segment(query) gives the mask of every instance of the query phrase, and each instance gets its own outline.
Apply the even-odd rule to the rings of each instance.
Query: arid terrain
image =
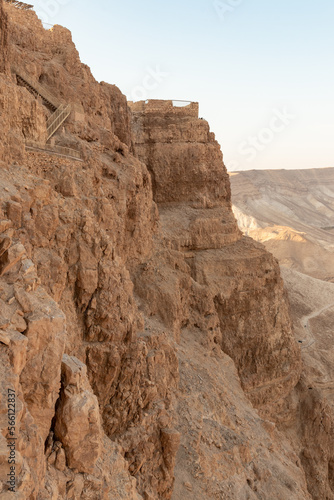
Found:
[[[314,414],[317,407],[322,409],[322,426],[325,433],[327,424],[332,418],[334,407],[334,287],[333,279],[334,261],[334,233],[333,229],[334,201],[334,168],[309,170],[246,171],[230,174],[233,199],[233,210],[242,231],[260,242],[277,257],[281,265],[281,272],[289,298],[295,336],[301,347],[303,369],[300,381],[296,388],[296,394],[302,386],[310,391],[308,399],[303,397],[296,407],[309,411],[309,419],[303,430],[309,443],[318,439],[318,445],[308,452],[314,457],[314,461],[308,473],[318,479],[308,488],[313,498],[322,498],[319,493],[320,483],[324,481],[316,465],[320,457],[332,454],[323,440],[323,432],[311,429],[316,421]],[[333,484],[333,466],[329,462],[328,479]]]
[[[235,172],[231,174],[231,182],[233,193],[233,210],[242,231],[263,244],[285,266],[316,278],[330,281],[334,280],[334,168],[304,170],[272,170]]]
[[[261,244],[242,234],[232,211],[231,186],[221,150],[207,122],[198,118],[198,102],[177,108],[172,101],[151,100],[129,104],[117,86],[95,80],[89,68],[81,62],[70,32],[59,25],[46,31],[33,10],[0,0],[0,465],[0,499],[37,500],[81,499],[140,500],[334,500],[334,415],[331,404],[330,331],[318,326],[332,313],[332,284],[296,274],[294,270],[283,272],[290,291],[292,312],[277,260]]]

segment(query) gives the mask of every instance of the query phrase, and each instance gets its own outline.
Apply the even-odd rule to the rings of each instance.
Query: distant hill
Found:
[[[267,170],[236,172],[230,174],[232,190],[233,209],[240,228],[244,233],[263,243],[269,251],[273,253],[283,265],[316,278],[334,282],[334,167],[324,169],[294,170]]]

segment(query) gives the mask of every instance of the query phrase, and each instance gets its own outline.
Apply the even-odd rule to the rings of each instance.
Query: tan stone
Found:
[[[26,253],[24,246],[19,243],[12,246],[4,253],[0,259],[0,276],[1,276],[13,269],[16,264],[21,260]]]
[[[22,223],[22,207],[20,203],[12,200],[8,202],[7,207],[7,215],[8,219],[12,221],[14,227],[16,228],[20,228]]]
[[[300,369],[300,356],[292,337],[287,303],[277,263],[259,246],[241,236],[231,209],[230,186],[220,149],[206,121],[198,119],[198,103],[178,109],[171,101],[154,101],[133,105],[133,118],[125,98],[115,86],[96,82],[87,66],[82,65],[69,31],[59,26],[46,31],[34,12],[24,11],[0,0],[0,149],[1,221],[7,206],[14,226],[10,235],[8,221],[0,225],[0,232],[23,244],[27,254],[0,277],[2,315],[22,330],[24,326],[15,313],[19,304],[27,324],[27,362],[19,380],[10,363],[10,341],[6,331],[0,351],[1,402],[8,383],[15,385],[19,398],[19,441],[23,462],[21,495],[25,498],[56,499],[63,498],[160,499],[225,498],[231,500],[270,498],[309,499],[303,465],[315,476],[311,457],[301,463],[294,451],[301,443],[292,446],[284,433],[264,423],[248,399],[270,420],[286,405],[286,418],[300,422],[293,412]],[[19,86],[9,69],[14,65],[57,98],[72,104],[74,111],[53,139],[56,145],[80,149],[83,162],[24,150],[24,140],[44,141],[50,110],[25,88]],[[322,426],[319,407],[315,407],[315,427],[302,426],[313,438]],[[330,434],[326,434],[325,442],[330,465]],[[0,414],[1,430],[6,428],[2,417],[7,409],[2,404]],[[327,416],[323,415],[324,430],[331,428]],[[46,469],[43,444],[49,435],[45,452],[49,462]],[[64,469],[64,451],[69,468]],[[329,486],[322,496],[330,495]]]
[[[10,342],[9,347],[11,352],[10,354],[10,358],[13,368],[13,373],[20,375],[22,371],[26,364],[28,340],[25,336],[17,332],[13,331],[7,331],[6,333],[8,334]]]
[[[25,317],[28,325],[26,336],[28,340],[27,357],[27,363],[21,375],[21,382],[26,402],[32,415],[39,427],[39,431],[44,441],[48,435],[55,409],[55,404],[58,398],[60,386],[61,368],[60,370],[62,356],[64,351],[66,330],[64,315],[55,302],[45,293],[40,292],[34,296],[34,311]]]
[[[34,303],[33,296],[25,291],[23,287],[23,286],[18,285],[14,287],[15,293],[15,297],[17,301],[20,305],[25,313],[30,313],[32,312],[34,307]]]
[[[25,331],[27,328],[27,323],[19,312],[16,311],[14,315],[12,316],[11,320],[11,324],[14,329],[21,333]]]
[[[0,327],[1,329],[5,329],[9,327],[10,325],[10,320],[2,315],[1,313],[0,316]]]
[[[78,469],[79,472],[92,472],[101,452],[101,443],[102,433],[98,402],[91,390],[87,376],[87,369],[85,365],[76,358],[64,355],[62,365],[62,389],[56,415],[55,434],[57,438],[61,441],[64,447],[68,466],[73,469]]]
[[[7,236],[3,236],[1,237],[0,238],[0,256],[6,251],[7,251],[11,244],[11,238],[10,238]]]
[[[180,443],[180,433],[175,430],[169,429],[161,429],[161,440],[163,451],[164,460],[166,465],[167,469],[173,471],[175,463],[176,454],[178,450]]]
[[[70,482],[67,491],[67,498],[70,500],[75,500],[76,498],[80,498],[82,492],[84,487],[84,480],[83,476],[79,475],[76,475],[73,481]]]
[[[57,452],[57,454],[55,464],[56,469],[57,469],[60,471],[64,471],[66,468],[66,457],[65,452],[63,448],[60,448]]]
[[[12,222],[8,220],[0,220],[0,234],[4,233],[6,231],[12,226]]]

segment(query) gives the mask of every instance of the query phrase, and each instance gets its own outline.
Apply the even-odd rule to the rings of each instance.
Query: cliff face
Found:
[[[175,282],[173,293],[169,282],[165,293],[162,286],[147,270],[142,275],[145,285],[142,291],[144,295],[155,286],[154,294],[161,296],[166,293],[168,297],[163,300],[162,309],[172,302],[168,311],[161,311],[162,317],[169,318],[166,323],[175,328],[177,340],[183,327],[196,327],[207,332],[208,338],[233,359],[238,369],[243,387],[256,406],[261,408],[287,394],[296,383],[299,375],[299,359],[298,350],[291,334],[291,326],[281,279],[277,262],[262,247],[251,240],[241,236],[231,209],[231,197],[229,179],[223,163],[220,148],[206,121],[198,119],[198,109],[194,104],[184,107],[174,107],[172,102],[151,101],[146,105],[140,102],[132,105],[134,126],[135,150],[139,157],[147,166],[152,175],[154,198],[159,208],[163,246],[169,249],[169,253],[184,261],[182,274],[174,270],[174,275],[180,275]],[[147,302],[156,309],[156,300]]]
[[[1,50],[0,59],[0,69],[3,73],[4,72],[6,68],[7,52],[7,39],[8,35],[7,16],[3,7],[2,2],[0,5],[0,46]]]
[[[72,113],[55,143],[80,150],[83,162],[40,153],[25,153],[24,140],[42,140],[50,111],[25,88],[19,87],[12,72],[0,72],[2,138],[0,146],[0,268],[1,416],[1,458],[0,479],[6,492],[7,456],[6,408],[8,387],[16,390],[17,491],[21,498],[57,498],[164,499],[175,498],[268,498],[274,490],[277,498],[308,499],[303,468],[286,439],[275,430],[274,417],[299,379],[300,355],[292,335],[286,299],[277,262],[259,244],[241,236],[232,213],[229,181],[218,145],[205,120],[199,120],[197,107],[176,108],[169,102],[138,103],[129,109],[125,98],[116,87],[96,81],[80,61],[69,32],[58,26],[46,32],[33,12],[24,12],[6,4],[9,25],[2,24],[1,40],[7,39],[6,65],[40,83],[61,101],[72,104]]]
[[[281,412],[279,425],[294,443],[294,447],[301,459],[306,475],[310,493],[314,499],[334,499],[333,474],[333,432],[334,428],[333,399],[333,369],[334,351],[332,343],[332,333],[334,302],[333,265],[333,250],[334,236],[332,229],[334,190],[334,168],[303,170],[248,171],[231,174],[231,183],[233,195],[233,208],[241,228],[249,235],[261,241],[279,260],[290,301],[295,335],[301,345],[303,371],[299,383],[286,401],[287,412]]]

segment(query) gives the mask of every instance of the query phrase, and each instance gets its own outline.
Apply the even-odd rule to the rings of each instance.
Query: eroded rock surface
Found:
[[[57,439],[63,444],[66,455],[66,461],[71,469],[76,469],[80,472],[92,472],[97,461],[101,453],[101,447],[102,429],[97,397],[92,392],[87,376],[87,366],[74,357],[71,357],[65,354],[62,361],[62,389],[60,395],[60,399],[56,412],[54,432]]]
[[[309,499],[303,466],[287,437],[275,429],[277,414],[293,392],[301,374],[300,351],[292,335],[287,301],[276,260],[260,245],[241,235],[232,212],[229,180],[219,146],[205,121],[198,118],[198,105],[176,109],[171,102],[154,101],[129,106],[117,87],[95,81],[88,67],[81,63],[69,31],[59,26],[46,31],[33,11],[22,11],[0,0],[0,113],[1,136],[0,149],[0,244],[1,468],[2,494],[6,494],[6,390],[12,386],[17,395],[17,497],[33,499],[70,499],[157,500],[187,498],[227,499],[270,498]],[[72,114],[55,137],[56,144],[80,151],[82,161],[25,150],[25,140],[44,140],[50,110],[17,82],[12,67],[36,80],[58,99],[72,105]]]

